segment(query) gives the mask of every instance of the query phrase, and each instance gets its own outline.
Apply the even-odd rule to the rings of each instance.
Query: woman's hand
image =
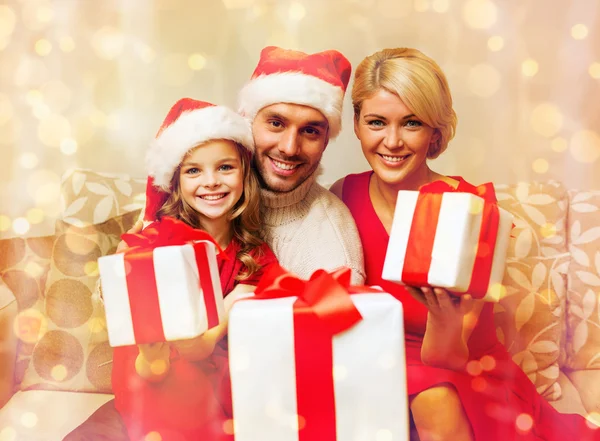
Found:
[[[170,366],[170,348],[168,343],[160,342],[161,343],[145,344],[138,345],[139,353],[135,362],[135,368],[138,375],[150,382],[155,382],[162,381],[168,373]]]

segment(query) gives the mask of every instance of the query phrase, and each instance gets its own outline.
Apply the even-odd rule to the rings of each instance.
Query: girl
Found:
[[[445,75],[434,61],[415,49],[398,48],[382,50],[366,58],[357,68],[352,93],[354,112],[354,130],[372,171],[348,176],[335,183],[332,189],[347,205],[355,219],[364,248],[365,258],[366,285],[378,285],[401,300],[405,311],[405,324],[408,392],[412,417],[421,440],[486,441],[515,440],[558,441],[568,439],[600,439],[600,430],[592,430],[579,415],[558,414],[537,392],[534,386],[496,338],[493,316],[493,304],[473,300],[467,295],[457,298],[440,288],[409,288],[383,280],[381,276],[398,190],[416,190],[422,185],[441,179],[461,191],[468,191],[473,187],[461,178],[444,176],[430,169],[426,161],[437,157],[443,152],[454,135],[457,120]],[[485,386],[477,391],[464,367],[468,361],[483,358],[493,361],[489,370],[480,374]],[[533,425],[521,429],[517,423],[519,417],[528,419]]]
[[[250,127],[246,120],[227,108],[186,98],[179,101],[172,107],[149,150],[147,157],[149,172],[146,208],[144,218],[145,222],[159,221],[166,216],[176,218],[195,228],[206,230],[225,252],[218,259],[220,278],[227,309],[234,299],[252,291],[266,268],[277,260],[270,249],[259,237],[260,215],[258,182],[251,169],[250,162],[253,145]],[[120,412],[132,441],[140,439],[170,441],[206,439],[215,440],[232,438],[231,397],[229,382],[226,333],[227,321],[196,338],[174,342],[115,348],[112,378],[116,409]]]

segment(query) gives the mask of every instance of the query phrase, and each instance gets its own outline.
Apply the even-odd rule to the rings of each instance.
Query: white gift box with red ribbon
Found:
[[[126,253],[101,257],[98,262],[105,308],[109,341],[110,345],[114,347],[119,346],[194,338],[218,324],[224,316],[223,297],[218,270],[215,245],[209,241],[198,241],[189,244],[134,250]]]
[[[389,439],[404,441],[408,440],[408,412],[402,304],[387,293],[368,293],[349,296],[363,318],[349,329],[323,340],[310,313],[302,320],[303,314],[296,309],[297,296],[264,300],[245,300],[235,303],[230,313],[229,328],[230,371],[232,388],[235,441],[341,441]]]
[[[382,275],[383,279],[415,286],[443,287],[456,294],[467,293],[487,301],[498,301],[502,291],[501,287],[513,218],[512,214],[497,206],[491,184],[476,188],[487,194],[486,199],[472,193],[452,191],[439,193],[423,191],[399,191]]]

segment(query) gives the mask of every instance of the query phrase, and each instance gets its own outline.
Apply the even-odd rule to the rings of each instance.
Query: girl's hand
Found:
[[[406,287],[413,297],[425,305],[429,311],[429,317],[439,322],[448,324],[452,323],[461,324],[463,319],[473,308],[474,300],[470,294],[465,294],[459,297],[450,294],[446,289],[424,287],[420,288]]]
[[[168,343],[160,342],[158,343],[138,345],[139,353],[135,362],[135,367],[138,374],[147,381],[154,382],[162,381],[168,373],[170,366],[170,348]]]
[[[200,361],[209,357],[213,352],[217,342],[223,338],[227,331],[227,327],[228,321],[226,320],[217,326],[208,330],[203,334],[197,337],[191,339],[179,340],[172,343],[179,353],[179,355],[189,361]]]
[[[143,228],[143,222],[141,219],[136,222],[134,226],[125,233],[132,234],[136,234],[141,232]],[[123,252],[126,248],[127,250],[128,246],[126,242],[122,240],[121,240],[118,245],[116,250],[116,254],[117,253]]]

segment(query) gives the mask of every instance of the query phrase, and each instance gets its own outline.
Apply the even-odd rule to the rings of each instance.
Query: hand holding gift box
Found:
[[[366,287],[350,287],[350,270],[330,274],[319,270],[306,282],[278,268],[265,274],[252,299],[237,301],[232,308],[229,320],[229,343],[235,441],[330,441],[390,439],[408,441],[408,421],[402,305],[389,294]]]
[[[492,183],[472,188],[472,193],[459,192],[444,181],[437,181],[424,186],[418,191],[399,191],[382,277],[387,280],[398,282],[417,287],[428,286],[445,288],[455,294],[468,293],[475,298],[497,302],[503,276],[513,217],[510,213],[498,207]]]
[[[192,228],[180,221],[166,217],[152,224],[139,234],[124,234],[123,238],[130,247],[124,253],[101,257],[98,261],[106,312],[109,341],[112,347],[119,346],[160,342],[194,338],[220,323],[224,315],[223,299],[216,257],[217,247],[213,239],[207,233]]]

